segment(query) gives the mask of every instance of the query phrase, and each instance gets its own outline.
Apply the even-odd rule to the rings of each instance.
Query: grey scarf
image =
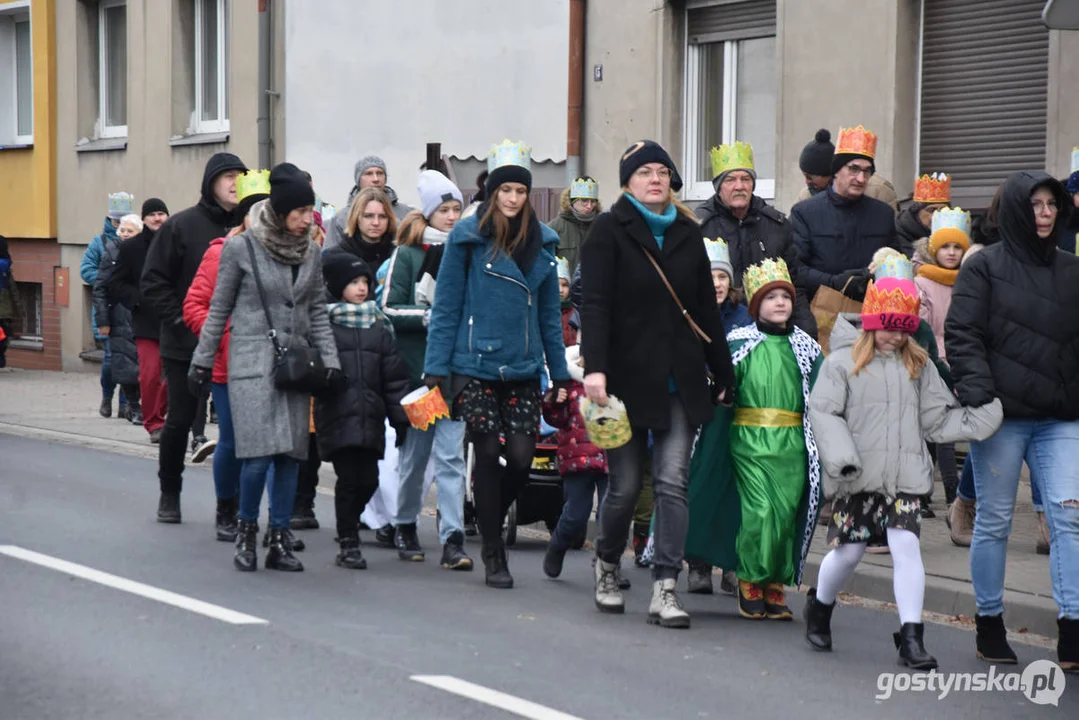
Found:
[[[300,265],[305,262],[312,243],[311,228],[302,236],[290,235],[279,223],[277,213],[273,210],[268,199],[256,203],[249,213],[251,234],[256,238],[275,261],[291,266]]]

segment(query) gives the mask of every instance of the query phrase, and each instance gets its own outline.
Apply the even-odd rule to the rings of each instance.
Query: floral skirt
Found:
[[[886,530],[890,528],[907,530],[919,537],[922,518],[921,497],[901,492],[895,499],[888,499],[883,494],[866,492],[835,499],[832,506],[832,514],[828,527],[828,544],[830,548],[842,544],[859,543],[886,544]]]
[[[534,435],[538,432],[541,412],[541,398],[539,380],[515,381],[490,381],[471,378],[454,401],[453,419],[465,421],[470,432],[480,434],[494,434],[517,433]]]

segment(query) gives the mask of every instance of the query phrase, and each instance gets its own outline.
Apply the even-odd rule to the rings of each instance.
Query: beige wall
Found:
[[[1047,145],[1046,150],[1047,170],[1057,178],[1066,178],[1070,172],[1070,155],[1073,146],[1079,146],[1079,94],[1074,91],[1079,85],[1079,31],[1050,31],[1048,104],[1047,115]]]

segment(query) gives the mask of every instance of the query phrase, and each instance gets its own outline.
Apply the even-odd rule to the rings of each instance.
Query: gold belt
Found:
[[[795,427],[803,425],[803,414],[787,410],[764,408],[736,408],[733,424],[740,426],[766,427],[771,428]]]

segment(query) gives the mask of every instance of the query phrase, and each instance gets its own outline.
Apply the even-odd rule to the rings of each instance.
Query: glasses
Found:
[[[856,176],[863,175],[867,179],[871,178],[874,174],[875,170],[872,166],[860,166],[852,163],[845,166],[847,171],[853,176],[858,177]]]
[[[662,180],[669,180],[671,177],[671,171],[667,168],[661,168],[657,170],[652,170],[648,168],[641,168],[634,172],[635,177],[644,180],[650,179],[654,176]]]

